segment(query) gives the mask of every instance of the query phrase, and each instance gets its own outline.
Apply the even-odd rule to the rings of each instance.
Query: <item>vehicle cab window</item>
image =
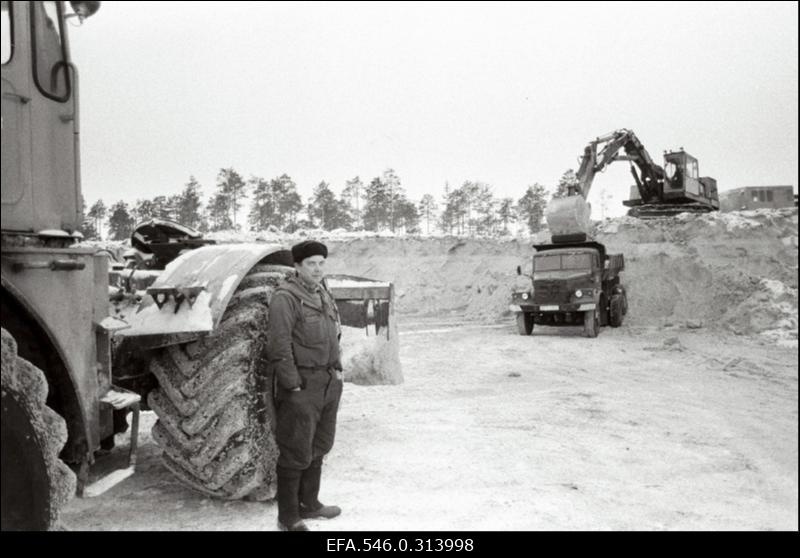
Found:
[[[553,271],[560,270],[561,266],[561,260],[559,255],[548,255],[546,256],[539,256],[534,259],[534,272]]]
[[[41,92],[47,97],[56,101],[63,102],[69,99],[71,90],[65,47],[63,40],[63,35],[61,11],[61,2],[49,1],[42,2],[31,2],[31,28],[33,39],[33,63],[34,81]]]
[[[699,176],[698,161],[688,155],[686,158],[686,163],[685,168],[687,177],[696,179],[700,177]]]
[[[11,15],[12,3],[4,0],[1,4],[0,15],[0,62],[4,65],[9,62],[13,53],[13,31],[11,23],[12,19]]]

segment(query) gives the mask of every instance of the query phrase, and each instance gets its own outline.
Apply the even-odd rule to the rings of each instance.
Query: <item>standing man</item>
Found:
[[[323,457],[333,446],[337,413],[343,382],[339,343],[341,331],[338,310],[332,297],[321,283],[328,251],[324,244],[314,241],[304,241],[291,248],[296,273],[280,283],[272,297],[269,309],[268,355],[274,377],[273,384],[276,412],[276,440],[280,452],[277,464],[278,527],[282,530],[297,531],[309,530],[302,519],[319,518],[333,518],[341,513],[340,507],[323,505],[318,499]]]

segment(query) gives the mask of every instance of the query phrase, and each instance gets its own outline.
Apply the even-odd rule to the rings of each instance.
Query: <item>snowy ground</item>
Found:
[[[745,337],[698,328],[624,326],[618,330],[604,329],[597,339],[582,338],[577,330],[538,328],[532,337],[518,336],[511,320],[496,325],[403,318],[400,352],[405,383],[394,386],[345,386],[336,444],[324,467],[322,501],[342,506],[344,514],[331,521],[309,521],[314,530],[614,530],[798,529],[798,359],[795,347],[777,347],[760,337]],[[161,464],[149,431],[156,417],[144,412],[137,473],[98,497],[72,500],[61,515],[67,528],[81,530],[275,530],[277,510],[274,503],[214,501],[181,486]],[[125,433],[104,465],[123,461],[128,446]]]

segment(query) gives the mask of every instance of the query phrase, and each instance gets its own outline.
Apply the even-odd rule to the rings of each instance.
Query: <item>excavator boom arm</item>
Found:
[[[595,139],[585,147],[577,175],[577,190],[572,194],[580,194],[584,199],[588,198],[595,174],[605,169],[608,165],[617,160],[627,160],[636,165],[639,170],[639,175],[633,172],[642,200],[650,200],[658,196],[658,186],[665,176],[662,168],[654,162],[643,145],[632,131],[627,129],[620,129]],[[625,155],[619,155],[619,151],[624,149]]]

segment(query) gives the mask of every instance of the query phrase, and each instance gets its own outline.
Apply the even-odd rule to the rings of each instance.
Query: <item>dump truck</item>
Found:
[[[622,254],[608,254],[604,244],[590,240],[556,238],[556,242],[534,245],[530,288],[513,292],[509,309],[515,314],[519,335],[529,335],[533,332],[535,324],[551,326],[582,326],[586,337],[596,337],[601,326],[620,327],[627,312],[627,298],[625,289],[620,280],[620,274],[624,268],[624,258]],[[522,276],[522,268],[518,265],[517,273]]]
[[[575,185],[569,188],[566,197],[553,199],[546,207],[545,216],[551,235],[551,243],[534,245],[529,287],[513,290],[509,308],[515,315],[519,335],[530,335],[536,324],[554,326],[582,326],[586,337],[596,337],[601,326],[620,327],[628,307],[626,292],[619,275],[624,269],[624,256],[620,254],[609,254],[603,244],[592,239],[591,206],[586,200],[595,174],[617,157],[618,150],[636,140],[632,133],[624,130],[597,139],[586,147]],[[597,145],[605,145],[598,156]],[[522,268],[518,265],[517,274],[522,276]]]
[[[113,480],[121,480],[134,472],[139,411],[150,408],[159,416],[152,435],[163,449],[165,465],[190,487],[214,497],[268,499],[274,495],[274,468],[277,451],[272,435],[271,382],[262,377],[268,302],[274,288],[292,269],[290,251],[281,244],[246,243],[223,245],[204,241],[188,229],[155,223],[139,228],[127,261],[114,262],[108,251],[82,243],[78,74],[70,57],[68,29],[82,23],[100,9],[97,1],[2,1],[2,228],[0,232],[2,357],[2,530],[43,530],[57,527],[60,508],[75,493],[92,496],[99,489],[87,481],[98,450],[113,448],[115,433],[129,429],[131,440],[128,467],[112,472]],[[393,312],[391,283],[360,278],[360,285],[330,286],[346,326],[377,329],[375,340],[390,334]]]

